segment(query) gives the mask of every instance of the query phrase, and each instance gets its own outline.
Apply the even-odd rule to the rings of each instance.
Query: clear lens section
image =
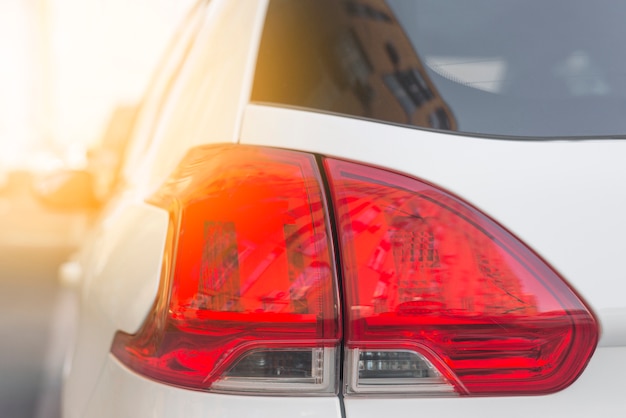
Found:
[[[218,390],[239,391],[245,392],[256,391],[262,386],[265,392],[280,392],[284,394],[290,391],[299,392],[334,392],[336,377],[335,371],[337,367],[334,348],[315,348],[311,349],[260,349],[252,351],[244,356],[219,380],[213,384],[213,388]]]
[[[429,362],[416,353],[407,351],[360,351],[359,356],[358,368],[359,374],[359,380],[362,382],[367,382],[379,379],[386,380],[423,379],[421,378],[438,377],[440,375]]]
[[[399,392],[421,393],[431,395],[438,393],[447,394],[454,393],[454,387],[447,382],[442,375],[425,356],[413,351],[403,350],[391,350],[369,351],[354,349],[349,351],[348,368],[347,372],[348,380],[348,393]]]
[[[287,379],[298,382],[304,382],[319,383],[318,378],[322,378],[320,371],[323,367],[322,349],[309,349],[307,350],[261,350],[253,352],[247,355],[234,366],[231,370],[226,373],[227,377],[279,379]]]

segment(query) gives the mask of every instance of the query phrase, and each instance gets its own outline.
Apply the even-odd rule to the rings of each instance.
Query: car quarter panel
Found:
[[[64,410],[77,416],[82,411],[97,380],[103,363],[109,351],[113,335],[119,329],[135,333],[155,299],[159,281],[168,223],[167,211],[142,203],[129,203],[106,214],[106,225],[102,225],[101,234],[90,243],[94,247],[83,279],[80,302],[80,314],[73,355],[67,367],[69,373],[66,378],[64,394]]]
[[[187,418],[226,417],[286,418],[300,417],[313,418],[338,418],[342,416],[338,397],[283,397],[279,398],[268,396],[244,396],[217,394],[211,394],[168,386],[150,381],[135,374],[126,368],[111,354],[107,360],[94,395],[84,416],[87,418],[132,417],[148,416],[153,418],[183,416]]]
[[[239,2],[213,0],[201,11],[202,27],[192,41],[179,71],[173,77],[172,86],[163,99],[163,105],[154,117],[150,138],[143,142],[138,153],[142,155],[134,166],[126,167],[125,174],[127,181],[122,190],[108,203],[81,253],[86,255],[80,261],[84,272],[81,285],[81,308],[74,351],[64,386],[63,410],[66,417],[83,417],[92,396],[103,396],[92,391],[105,376],[103,370],[116,331],[135,332],[145,317],[155,298],[161,272],[161,265],[169,219],[167,212],[146,203],[172,172],[191,146],[219,142],[236,142],[240,120],[249,93],[256,49],[266,5],[266,0]],[[140,416],[121,412],[118,416]]]

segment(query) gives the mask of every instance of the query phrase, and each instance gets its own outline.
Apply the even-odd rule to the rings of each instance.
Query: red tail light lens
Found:
[[[590,311],[562,279],[534,253],[503,228],[461,200],[437,188],[401,174],[339,160],[324,159],[333,205],[342,263],[346,329],[343,339],[346,352],[344,377],[348,394],[377,393],[489,395],[540,394],[555,392],[571,384],[583,370],[597,345],[598,327]],[[242,146],[220,146],[194,149],[153,202],[171,212],[171,227],[159,297],[144,324],[134,336],[117,332],[111,351],[122,362],[140,374],[177,386],[205,390],[294,394],[336,393],[338,347],[342,340],[337,285],[325,196],[314,156],[302,153]]]
[[[160,296],[147,320],[136,335],[117,333],[111,352],[134,371],[158,380],[188,388],[246,391],[335,392],[335,349],[341,340],[336,283],[324,197],[315,160],[311,155],[286,151],[238,146],[196,148],[186,159],[175,176],[163,189],[155,201],[172,212],[171,246],[167,254]]]
[[[383,170],[327,158],[325,162],[333,197],[342,258],[347,321],[345,335],[348,357],[346,372],[349,393],[378,392],[445,393],[453,390],[464,395],[509,394],[544,394],[560,390],[573,382],[585,367],[596,346],[598,335],[597,325],[591,313],[562,279],[544,262],[509,233],[475,209],[452,195],[412,178]]]

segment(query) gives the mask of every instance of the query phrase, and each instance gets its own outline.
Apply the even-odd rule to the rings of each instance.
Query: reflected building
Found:
[[[421,60],[404,31],[385,2],[381,0],[342,0],[274,0],[269,6],[276,9],[269,12],[258,59],[252,100],[333,112],[397,123],[456,131],[456,119],[431,81]]]

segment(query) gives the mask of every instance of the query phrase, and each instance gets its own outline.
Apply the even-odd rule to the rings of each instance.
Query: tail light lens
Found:
[[[340,344],[345,348],[344,379],[346,394],[393,393],[419,395],[502,395],[547,394],[567,387],[583,371],[597,344],[598,328],[591,312],[570,288],[545,262],[500,226],[460,199],[414,178],[376,168],[334,159],[322,160],[331,196],[341,262],[345,329],[342,334],[337,281],[326,198],[321,175],[313,155],[282,150],[232,145],[194,149],[152,202],[171,212],[170,234],[159,295],[146,321],[135,335],[117,332],[111,352],[132,370],[162,382],[199,390],[287,394],[331,394],[337,391]]]
[[[598,329],[591,313],[562,279],[536,255],[504,229],[458,198],[413,178],[349,162],[327,159],[325,163],[334,202],[343,268],[346,319],[345,344],[348,350],[346,373],[348,393],[391,392],[425,394],[444,394],[452,392],[467,395],[508,394],[544,394],[560,390],[573,382],[585,367],[597,343]]]
[[[336,389],[336,350],[341,338],[338,310],[337,287],[323,191],[320,185],[320,176],[313,156],[288,151],[236,146],[195,148],[154,201],[171,212],[171,245],[167,251],[160,296],[142,328],[133,336],[118,331],[111,350],[126,365],[139,373],[167,383],[195,389],[291,393],[304,391],[312,393],[334,393]]]

